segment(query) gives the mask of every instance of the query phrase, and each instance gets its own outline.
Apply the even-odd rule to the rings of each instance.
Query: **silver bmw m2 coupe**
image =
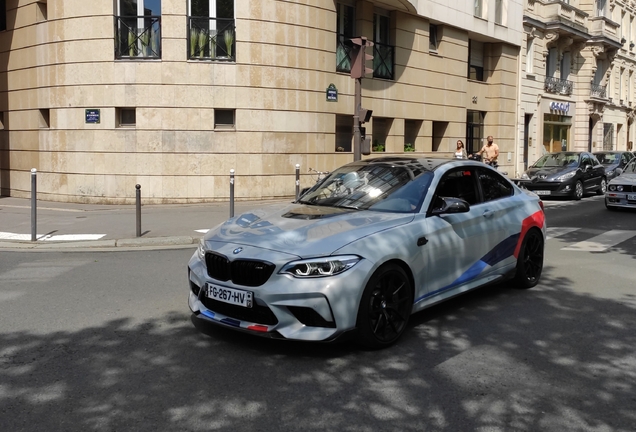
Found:
[[[385,157],[350,163],[334,171],[292,203],[273,205],[232,218],[207,233],[189,262],[189,307],[197,317],[226,327],[268,337],[307,341],[331,341],[350,334],[363,345],[379,348],[391,345],[404,333],[411,314],[462,293],[495,282],[511,279],[510,286],[528,288],[537,285],[542,272],[546,226],[542,203],[534,193],[519,188],[495,170],[481,163],[467,160],[395,157]]]

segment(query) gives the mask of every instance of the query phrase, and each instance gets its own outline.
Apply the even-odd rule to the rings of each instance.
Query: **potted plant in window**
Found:
[[[216,55],[217,37],[216,30],[210,30],[210,36],[209,40],[210,48],[210,57],[211,59],[215,59]]]
[[[190,58],[194,58],[195,57],[198,41],[198,33],[197,29],[191,28],[190,33]]]
[[[224,32],[224,37],[227,55],[230,60],[232,57],[232,48],[234,40],[234,33],[232,29],[229,29]]]
[[[372,150],[372,151],[377,152],[384,152],[385,150],[385,145],[384,143],[380,143],[377,139],[373,141]]]
[[[199,58],[203,58],[205,53],[205,49],[207,40],[207,35],[205,31],[200,29],[199,33],[198,38]]]

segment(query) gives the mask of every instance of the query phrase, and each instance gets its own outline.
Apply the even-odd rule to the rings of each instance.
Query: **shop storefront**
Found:
[[[546,101],[546,109],[543,110],[543,145],[546,152],[569,151],[574,150],[572,139],[572,117],[570,113],[575,111],[574,104],[567,102]]]

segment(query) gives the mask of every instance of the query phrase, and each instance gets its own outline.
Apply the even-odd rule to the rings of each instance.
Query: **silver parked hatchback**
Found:
[[[331,341],[351,332],[364,346],[383,347],[392,344],[403,334],[412,313],[462,293],[493,282],[515,277],[514,287],[528,288],[537,284],[543,268],[545,220],[541,201],[534,193],[520,189],[496,171],[482,163],[465,160],[395,157],[387,157],[350,163],[336,170],[292,203],[267,207],[235,217],[208,232],[189,262],[189,307],[197,317],[226,327],[269,337],[310,341]]]

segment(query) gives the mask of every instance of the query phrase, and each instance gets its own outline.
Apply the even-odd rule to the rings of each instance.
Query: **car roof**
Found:
[[[391,156],[384,157],[372,158],[354,162],[352,164],[367,165],[381,165],[404,166],[412,169],[415,168],[426,171],[433,171],[442,166],[449,163],[458,161],[460,159],[436,157],[413,157]]]

